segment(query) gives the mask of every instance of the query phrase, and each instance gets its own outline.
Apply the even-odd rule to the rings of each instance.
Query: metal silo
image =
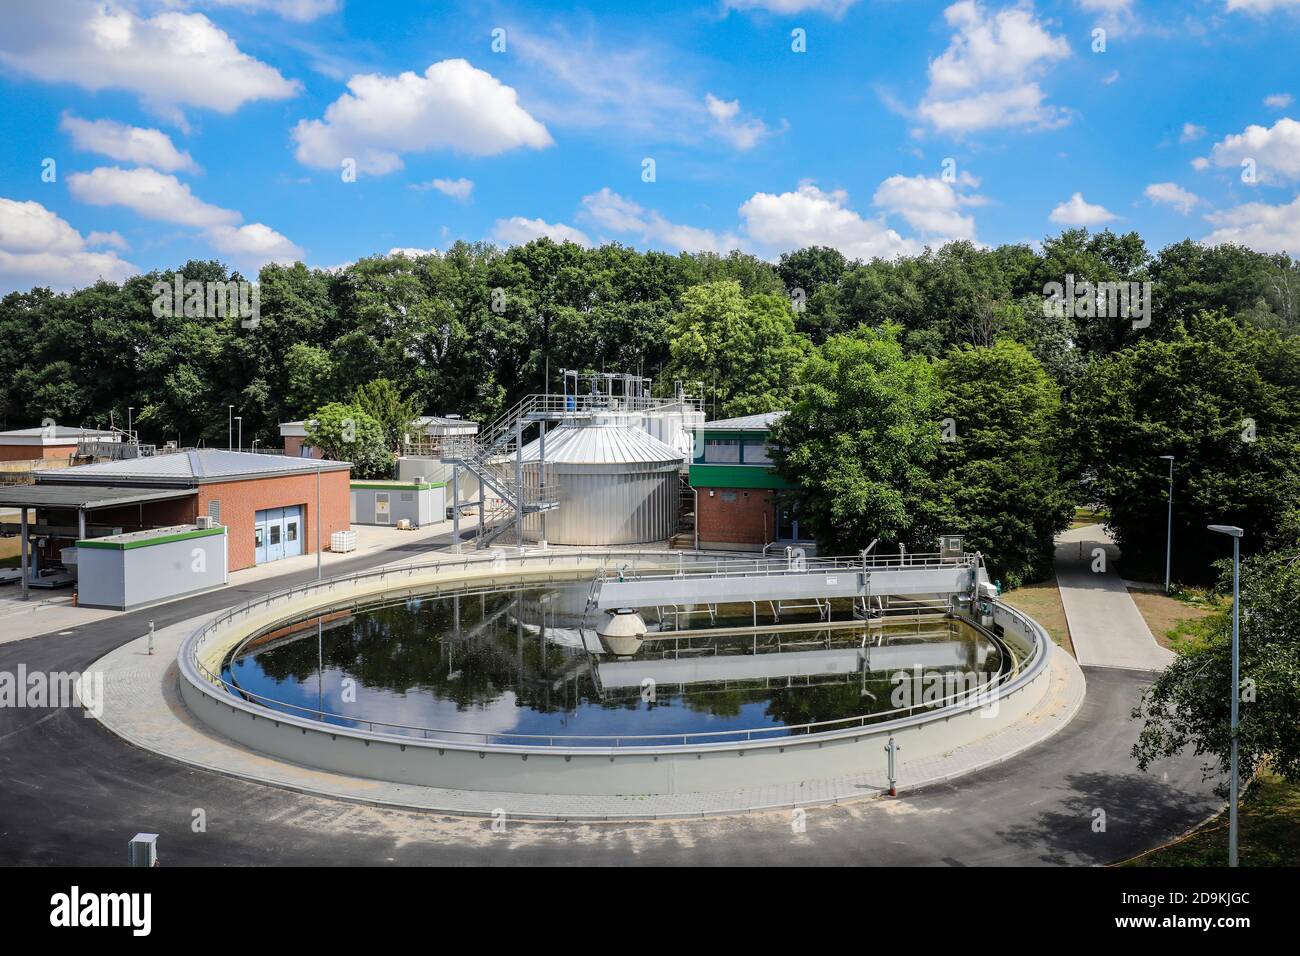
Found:
[[[559,506],[543,515],[531,514],[525,520],[525,535],[528,540],[539,541],[544,519],[545,539],[552,544],[590,546],[624,545],[667,540],[676,530],[681,499],[680,474],[683,463],[682,452],[654,438],[624,414],[598,414],[587,420],[566,421],[545,434],[545,479],[548,487],[557,488]],[[540,441],[535,440],[522,450],[525,483],[536,488],[541,479]]]

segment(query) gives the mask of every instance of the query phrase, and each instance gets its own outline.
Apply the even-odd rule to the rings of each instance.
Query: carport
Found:
[[[106,485],[35,484],[0,487],[0,508],[19,508],[20,559],[22,596],[25,601],[29,598],[29,525],[28,510],[37,508],[67,510],[76,510],[78,519],[77,540],[86,538],[87,516],[98,509],[153,502],[197,495],[196,488],[134,488]]]

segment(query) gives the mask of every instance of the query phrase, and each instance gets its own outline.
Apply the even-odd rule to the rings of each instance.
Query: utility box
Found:
[[[150,868],[158,866],[157,849],[158,834],[148,833],[139,833],[129,842],[128,861],[128,867],[145,867]]]
[[[347,531],[337,531],[332,533],[330,539],[330,551],[336,553],[347,553],[356,549],[357,543],[357,536],[355,531],[349,530]]]
[[[226,527],[202,529],[192,525],[178,525],[77,541],[78,600],[79,606],[122,610],[130,610],[224,586],[228,580]]]
[[[939,539],[939,547],[940,557],[944,559],[960,558],[964,553],[964,536],[958,535],[941,535]]]
[[[411,526],[425,526],[444,519],[446,507],[445,487],[439,483],[382,481],[368,482],[352,482],[351,487],[351,519],[354,524],[389,526],[397,526],[403,519]]]

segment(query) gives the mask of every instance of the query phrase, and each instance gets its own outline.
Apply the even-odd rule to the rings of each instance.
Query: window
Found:
[[[277,524],[273,524],[268,527],[269,535],[269,543],[272,547],[280,544],[281,533],[281,527]]]
[[[705,443],[704,458],[705,463],[740,463],[740,441],[735,439],[706,439]]]
[[[299,456],[303,458],[312,458],[314,454],[314,447],[304,444],[300,447]]]
[[[745,439],[743,447],[743,461],[747,464],[771,464],[772,460],[769,454],[766,441],[762,439]]]
[[[260,527],[255,527],[255,548],[260,549],[263,545],[263,529]]]
[[[297,521],[286,522],[286,541],[290,543],[297,541]]]
[[[220,524],[221,514],[221,503],[219,499],[213,499],[208,502],[208,514],[216,524]]]
[[[722,502],[733,503],[737,501],[737,493],[734,491],[723,491],[721,495]]]

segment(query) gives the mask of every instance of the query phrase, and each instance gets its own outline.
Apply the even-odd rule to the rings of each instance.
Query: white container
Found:
[[[357,536],[355,531],[348,530],[333,532],[330,538],[330,551],[337,553],[345,553],[350,552],[356,549]]]

